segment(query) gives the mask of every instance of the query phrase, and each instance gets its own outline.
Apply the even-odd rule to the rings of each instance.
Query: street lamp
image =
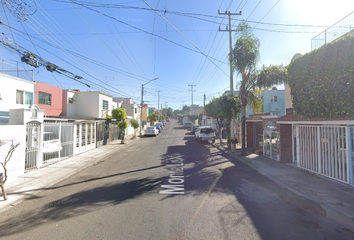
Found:
[[[142,135],[142,121],[143,105],[143,98],[144,86],[152,81],[159,79],[160,78],[155,78],[153,79],[152,79],[146,83],[144,84],[142,84],[141,100],[141,106],[140,121],[140,138]]]

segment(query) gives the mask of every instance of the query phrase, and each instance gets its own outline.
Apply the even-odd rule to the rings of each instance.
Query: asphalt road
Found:
[[[172,120],[158,137],[144,137],[129,144],[115,153],[98,162],[97,165],[88,167],[69,178],[25,201],[0,216],[0,239],[167,239],[308,239],[354,239],[354,230],[346,228],[333,220],[307,210],[294,202],[302,202],[301,197],[294,195],[251,168],[239,162],[231,163],[225,155],[209,143],[199,143],[178,123]]]

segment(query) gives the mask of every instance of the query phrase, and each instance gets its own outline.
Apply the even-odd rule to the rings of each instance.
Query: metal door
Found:
[[[34,121],[26,124],[26,139],[25,160],[25,171],[32,169],[37,168],[38,159],[39,153],[40,131],[41,127],[39,122],[34,122]]]

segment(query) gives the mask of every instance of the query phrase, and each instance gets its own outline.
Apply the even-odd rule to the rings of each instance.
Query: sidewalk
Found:
[[[299,202],[301,206],[309,210],[335,220],[353,229],[354,227],[354,188],[349,185],[332,180],[296,167],[296,164],[290,164],[280,163],[264,156],[251,153],[248,156],[244,157],[239,156],[240,152],[240,148],[233,152],[225,147],[227,145],[220,145],[218,142],[214,145],[222,151],[226,153],[232,158],[230,162],[237,160],[251,167],[256,170],[261,174],[265,176],[276,184],[294,193],[292,201],[298,203],[296,196],[301,196],[302,202]],[[308,199],[308,201],[303,201],[303,199]]]
[[[131,140],[131,135],[125,138],[126,144],[120,144],[120,140],[116,140],[98,148],[91,150],[55,163],[45,167],[28,171],[23,176],[19,177],[12,181],[5,184],[5,188],[8,196],[8,200],[4,201],[0,190],[0,213],[5,211],[17,205],[26,199],[30,198],[49,187],[67,178],[89,166],[95,165],[101,161],[101,159],[105,158],[113,154],[116,154],[117,148],[123,148],[127,145],[140,140],[139,136],[135,140]]]

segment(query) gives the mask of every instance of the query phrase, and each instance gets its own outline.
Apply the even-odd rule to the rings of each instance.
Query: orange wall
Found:
[[[36,82],[36,84],[35,103],[40,107],[38,108],[45,110],[45,115],[50,116],[59,116],[62,112],[62,97],[63,99],[62,92],[62,88],[54,86],[39,82]],[[38,104],[38,92],[43,92],[51,94],[51,106],[47,105]]]

